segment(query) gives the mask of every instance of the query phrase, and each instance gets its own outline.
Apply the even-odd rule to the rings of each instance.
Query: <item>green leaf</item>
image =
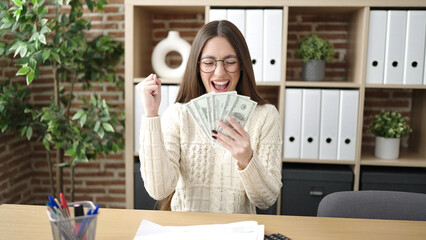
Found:
[[[20,136],[24,136],[25,132],[26,134],[27,127],[26,126],[21,130],[20,135]]]
[[[5,44],[1,42],[0,43],[0,55],[3,55],[5,51]]]
[[[96,99],[92,94],[91,97],[92,106],[96,106],[97,101],[96,100]]]
[[[47,33],[51,31],[47,26],[43,26],[41,30],[40,31],[41,34],[43,34]]]
[[[33,70],[31,70],[28,74],[26,78],[27,85],[31,84],[31,83],[34,79],[34,74],[35,74]]]
[[[47,150],[50,150],[50,146],[49,142],[46,138],[46,136],[43,140],[43,144]]]
[[[87,7],[89,8],[91,12],[93,12],[94,6],[94,4],[92,0],[86,0]]]
[[[20,50],[20,55],[21,57],[25,57],[26,54],[28,49],[27,48],[27,44],[25,43],[23,43]]]
[[[46,39],[44,34],[40,34],[38,37],[38,40],[42,43],[46,45],[47,44]]]
[[[21,75],[26,75],[30,70],[31,69],[27,66],[23,66],[25,67],[20,68],[17,73],[16,75],[18,76]]]
[[[43,63],[50,57],[50,50],[47,50],[42,53],[42,57]]]
[[[20,0],[12,0],[13,3],[18,7],[22,7],[22,1]]]
[[[69,149],[65,152],[65,156],[73,156],[75,153],[74,149]]]
[[[29,63],[29,58],[27,57],[22,57],[24,58],[20,58],[17,62],[16,65],[20,65],[21,66]]]
[[[104,131],[103,128],[100,128],[98,132],[98,136],[102,139],[104,135]]]
[[[55,52],[52,51],[51,54],[54,59],[59,63],[61,63],[61,61],[59,55]]]
[[[37,66],[37,61],[33,58],[32,57],[29,61],[29,65],[31,69],[35,69]]]
[[[26,135],[27,139],[30,140],[33,133],[33,130],[31,126],[27,128]]]
[[[41,33],[46,33],[44,32],[43,32],[43,28],[47,28],[45,29],[44,30],[44,31],[48,30],[46,31],[50,32],[50,29],[49,28],[45,26],[48,20],[48,19],[43,18],[43,19],[40,20],[40,22],[43,27],[41,30]]]
[[[74,117],[73,115],[72,120],[76,120],[82,117],[84,113],[84,111],[83,110],[79,110],[75,115],[74,113]]]
[[[13,22],[4,22],[0,28],[1,29],[5,29],[10,28],[13,24]]]
[[[95,124],[94,128],[94,132],[97,133],[100,127],[101,122],[99,121],[98,120]]]
[[[85,114],[81,117],[80,122],[80,126],[83,127],[86,122],[87,118],[87,115]]]
[[[107,123],[102,123],[102,125],[103,129],[107,132],[114,132],[114,129],[111,124]]]
[[[37,38],[38,40],[39,32],[34,32],[31,37],[29,41],[32,42],[30,41],[35,41]]]

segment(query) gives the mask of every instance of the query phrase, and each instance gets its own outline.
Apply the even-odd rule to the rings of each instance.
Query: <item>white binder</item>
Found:
[[[385,56],[384,81],[385,84],[402,84],[403,82],[404,55],[405,47],[407,15],[407,11],[399,10],[388,10],[387,26]]]
[[[273,82],[277,82],[281,80],[281,70],[282,38],[282,27],[283,11],[280,9],[264,9],[264,31],[263,35],[264,39],[263,54],[264,52],[263,67],[263,81]]]
[[[139,152],[140,144],[139,140],[140,132],[141,121],[142,117],[144,114],[144,110],[141,99],[140,94],[137,89],[137,85],[134,85],[134,106],[133,104],[134,109],[133,114],[134,112],[134,152]]]
[[[256,81],[263,81],[263,17],[264,13],[262,9],[246,9],[246,32],[245,34],[247,43],[252,61],[253,69]]]
[[[366,78],[366,83],[377,84],[383,83],[384,70],[385,50],[386,37],[387,15],[387,11],[381,10],[371,10],[370,13],[370,17],[369,30],[367,59]]]
[[[169,92],[168,100],[168,104],[169,106],[174,104],[176,100],[179,89],[179,86],[177,85],[171,85],[167,87],[169,87],[168,94]]]
[[[301,129],[302,97],[302,89],[286,89],[285,96],[285,114],[284,139],[284,147],[283,154],[284,158],[300,158]]]
[[[227,20],[227,10],[225,9],[210,9],[209,14],[209,22],[219,20]]]
[[[338,140],[338,145],[337,160],[355,160],[356,154],[356,142],[357,128],[358,112],[359,90],[341,90],[340,93],[339,119]]]
[[[245,18],[245,10],[243,9],[228,9],[227,12],[227,20],[233,23],[239,29],[243,36],[245,36],[246,21]]]
[[[319,136],[320,118],[321,96],[321,90],[317,89],[303,89],[302,102],[302,115],[301,148],[301,159],[318,159],[319,153]]]
[[[320,129],[319,152],[319,159],[336,160],[337,158],[337,148],[339,117],[340,90],[321,90],[321,112]]]
[[[426,33],[426,11],[421,11],[409,10],[407,14],[407,29],[405,51],[404,67],[404,71],[403,84],[408,84],[419,85],[423,84],[424,59],[425,55]]]

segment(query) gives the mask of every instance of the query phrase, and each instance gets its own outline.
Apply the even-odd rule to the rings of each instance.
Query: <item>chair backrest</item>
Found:
[[[323,217],[363,218],[376,219],[410,220],[426,221],[426,194],[406,192],[388,191],[346,191],[342,192],[337,192],[329,194],[322,199],[318,207],[317,217]]]

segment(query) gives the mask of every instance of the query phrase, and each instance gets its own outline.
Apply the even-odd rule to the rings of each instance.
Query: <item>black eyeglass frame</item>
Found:
[[[226,72],[231,73],[235,73],[241,70],[241,59],[240,61],[237,57],[236,59],[238,59],[239,67],[239,69],[235,71],[232,72],[227,70],[227,68],[225,66],[225,62],[226,60],[232,58],[236,58],[234,57],[229,57],[221,60],[217,60],[211,57],[206,57],[204,58],[203,58],[198,61],[199,69],[201,71],[204,73],[211,73],[215,71],[217,67],[217,62],[222,62],[222,65]],[[204,59],[210,59],[214,61],[215,61],[215,67],[212,71],[208,72],[202,70],[201,67],[201,61]]]

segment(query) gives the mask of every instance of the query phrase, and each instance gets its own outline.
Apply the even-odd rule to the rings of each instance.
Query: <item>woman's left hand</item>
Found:
[[[253,150],[251,149],[250,138],[249,134],[233,119],[229,117],[225,117],[228,122],[234,129],[233,129],[227,125],[222,121],[218,121],[219,126],[227,133],[230,137],[229,137],[222,133],[214,130],[212,131],[213,135],[212,137],[220,144],[228,150],[229,150],[231,154],[234,158],[238,160],[238,164],[241,169],[245,169],[249,163],[253,155]]]

